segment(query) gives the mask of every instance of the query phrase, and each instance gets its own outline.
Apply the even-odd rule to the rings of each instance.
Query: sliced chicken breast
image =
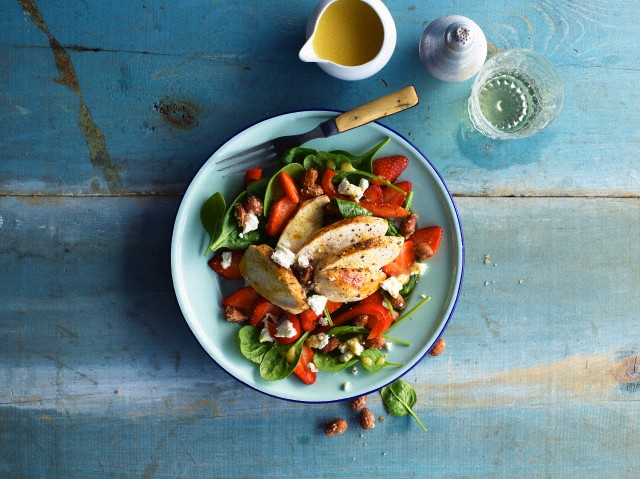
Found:
[[[351,269],[367,268],[376,270],[393,261],[399,254],[405,238],[393,236],[383,236],[368,239],[350,245],[334,253],[329,254],[316,264],[316,270],[320,271],[324,269],[344,268]]]
[[[362,300],[372,294],[379,289],[381,283],[386,279],[386,275],[378,269],[358,268],[360,269],[337,268],[317,271],[314,277],[314,290],[318,293],[328,298],[328,300],[338,302],[349,302]]]
[[[309,308],[305,292],[290,268],[285,268],[274,262],[271,258],[274,251],[269,245],[251,245],[246,250],[239,264],[240,272],[249,285],[253,287],[259,294],[281,308],[291,313],[297,314]]]
[[[300,206],[295,214],[289,221],[283,231],[278,241],[278,245],[284,246],[296,254],[302,247],[314,234],[318,230],[322,227],[324,218],[324,207],[330,200],[328,196],[324,195],[304,201]]]

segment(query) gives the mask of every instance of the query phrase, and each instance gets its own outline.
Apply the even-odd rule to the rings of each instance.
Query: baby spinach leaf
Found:
[[[340,354],[325,354],[320,352],[316,352],[314,356],[314,363],[319,370],[330,372],[338,372],[344,370],[354,365],[358,360],[357,356],[345,362],[340,361]]]
[[[259,365],[262,361],[265,355],[271,348],[272,344],[267,342],[261,343],[259,339],[260,333],[260,329],[254,326],[246,325],[239,330],[238,339],[240,350],[244,357]]]
[[[363,207],[352,201],[345,200],[338,198],[332,198],[336,205],[340,214],[343,218],[347,218],[359,216],[372,216],[371,212]]]
[[[425,432],[428,430],[426,428],[414,412],[412,408],[417,403],[417,396],[415,391],[410,384],[400,379],[381,389],[381,394],[384,406],[391,415],[398,416],[411,415]]]
[[[304,333],[293,345],[276,343],[267,351],[262,360],[259,367],[260,375],[263,379],[272,381],[277,380],[282,380],[292,373],[299,361],[301,355],[303,344],[307,337],[308,333]]]
[[[219,229],[224,221],[226,209],[226,203],[223,196],[220,192],[217,192],[208,199],[203,205],[200,212],[200,218],[203,226],[209,235],[210,237],[209,245],[207,248],[207,252],[217,237]]]
[[[389,218],[388,221],[388,227],[387,231],[385,235],[388,236],[396,236],[400,237],[404,236],[404,235],[400,233],[398,228]]]
[[[265,216],[267,216],[273,203],[281,197],[282,197],[284,193],[280,184],[278,177],[281,172],[285,172],[291,176],[294,180],[299,181],[306,170],[300,163],[290,163],[283,167],[270,178],[265,191],[263,206]]]
[[[247,196],[249,197],[254,196],[264,201],[264,198],[269,181],[269,177],[263,177],[259,179],[254,181],[253,181],[248,185],[247,190]]]
[[[368,151],[361,155],[357,155],[343,150],[335,150],[330,153],[345,156],[354,168],[360,170],[370,173],[373,171],[372,166],[373,158],[380,149],[391,140],[387,137]]]
[[[233,213],[235,205],[243,200],[248,193],[244,190],[236,199],[227,210],[225,214],[217,236],[210,243],[208,249],[213,252],[221,248],[240,249],[246,249],[249,245],[259,243],[262,239],[262,234],[260,230],[255,230],[247,233],[240,236],[242,232]]]
[[[396,367],[402,366],[402,364],[390,363],[386,361],[386,355],[377,349],[367,349],[362,352],[360,356],[360,360],[364,369],[368,372],[376,372],[380,370],[385,367],[391,366]]]
[[[281,164],[285,165],[293,163],[298,163],[302,164],[307,156],[315,154],[317,150],[313,149],[304,147],[295,147],[287,150],[281,158]]]

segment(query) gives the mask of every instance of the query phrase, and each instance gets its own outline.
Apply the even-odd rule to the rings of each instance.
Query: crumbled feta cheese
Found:
[[[297,255],[296,260],[297,265],[301,267],[302,268],[306,268],[311,265],[310,264],[310,260],[309,256],[302,254],[301,255]]]
[[[428,267],[427,263],[416,261],[412,266],[410,272],[412,274],[416,274],[420,276],[424,275]]]
[[[328,326],[329,324],[328,318],[324,315],[319,318],[319,325],[322,326]]]
[[[319,334],[309,336],[306,341],[306,344],[310,347],[317,349],[322,349],[328,344],[329,340],[329,336],[325,333],[317,333]]]
[[[354,376],[355,375],[358,373],[358,369],[355,365],[351,370],[351,372]]]
[[[281,244],[277,245],[275,250],[271,257],[271,259],[279,265],[285,268],[289,268],[293,263],[295,259],[295,254],[291,250]]]
[[[278,326],[274,337],[287,338],[291,338],[295,336],[297,332],[292,323],[287,318]]]
[[[399,294],[400,291],[403,287],[403,283],[399,281],[396,277],[390,276],[381,283],[381,288],[388,292],[395,299]]]
[[[364,191],[368,188],[369,184],[368,180],[362,178],[359,183],[359,185],[355,185],[351,183],[345,178],[341,182],[338,187],[338,192],[344,195],[352,197],[356,201],[360,200],[364,194]]]
[[[316,366],[313,362],[310,362],[307,366],[308,369],[312,372],[318,372],[318,368]]]
[[[343,383],[342,388],[344,391],[348,391],[351,390],[351,383],[347,381]]]
[[[259,225],[259,220],[257,216],[250,212],[247,215],[245,223],[242,231],[239,235],[241,238],[247,233],[258,229]]]
[[[393,343],[387,340],[384,345],[384,347],[387,351],[391,351],[393,347]]]
[[[268,342],[272,342],[275,340],[274,339],[270,334],[268,327],[265,324],[265,326],[261,331],[259,336],[259,340],[261,343]]]
[[[232,258],[232,253],[229,251],[224,251],[221,257],[222,261],[221,262],[221,266],[223,270],[227,269],[231,266]]]
[[[342,353],[340,357],[340,362],[347,362],[355,356],[359,356],[364,350],[364,348],[360,341],[358,337],[354,337],[342,343],[339,347],[339,351]]]
[[[307,298],[308,305],[313,311],[317,316],[323,313],[325,306],[327,302],[327,298],[324,296],[315,294]]]

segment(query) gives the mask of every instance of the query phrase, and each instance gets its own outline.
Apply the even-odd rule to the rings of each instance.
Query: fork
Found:
[[[305,133],[278,137],[239,152],[216,162],[219,172],[226,171],[225,177],[240,173],[248,167],[259,164],[266,165],[277,162],[286,151],[294,147],[300,146],[313,139],[324,138],[358,127],[383,117],[389,116],[417,105],[419,101],[416,90],[413,86],[409,86],[348,111],[321,123],[313,129]],[[237,168],[241,168],[236,171],[228,171]]]

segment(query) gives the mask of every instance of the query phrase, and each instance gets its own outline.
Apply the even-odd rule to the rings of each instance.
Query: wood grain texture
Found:
[[[445,337],[448,345],[444,355],[427,358],[406,377],[418,391],[417,412],[430,430],[426,435],[409,419],[387,416],[377,395],[370,396],[370,408],[387,419],[368,432],[359,430],[356,416],[344,403],[308,406],[271,399],[236,382],[214,364],[191,335],[173,297],[167,262],[171,225],[180,198],[3,198],[0,202],[0,270],[13,272],[0,278],[0,376],[0,463],[4,477],[280,477],[291,475],[325,477],[327,463],[351,476],[406,477],[582,477],[632,477],[640,465],[634,439],[640,431],[637,291],[640,284],[640,253],[636,245],[640,204],[637,199],[508,199],[456,198],[465,230],[467,253],[464,291]],[[328,439],[321,432],[325,420],[338,416],[346,417],[351,427],[344,436]],[[606,249],[626,253],[605,255]]]
[[[81,94],[94,122],[102,133],[111,165],[118,169],[124,191],[181,193],[197,169],[220,143],[248,124],[285,111],[308,108],[348,109],[410,84],[416,85],[422,104],[384,122],[410,139],[432,160],[455,193],[475,195],[638,196],[640,180],[635,159],[639,138],[637,129],[625,127],[637,121],[638,88],[620,86],[637,85],[639,50],[629,47],[637,38],[638,0],[623,3],[606,1],[580,2],[504,0],[487,5],[473,1],[429,3],[392,2],[388,5],[397,23],[398,43],[393,59],[378,75],[357,83],[333,79],[314,66],[297,61],[297,51],[304,41],[304,26],[314,1],[296,2],[295,6],[273,1],[247,6],[241,2],[183,2],[179,5],[89,1],[70,7],[49,3],[38,4],[44,24],[67,53],[76,74]],[[6,114],[0,120],[0,128],[11,141],[3,151],[0,166],[0,192],[92,193],[109,191],[103,172],[92,164],[86,139],[78,125],[79,97],[54,79],[59,75],[47,36],[31,21],[16,0],[4,6],[0,25],[6,33],[0,41],[4,73],[0,78]],[[490,141],[472,131],[465,112],[471,81],[446,85],[430,77],[417,59],[417,42],[426,23],[453,10],[476,20],[486,33],[492,52],[517,47],[532,48],[549,57],[559,70],[567,88],[564,110],[544,134],[513,142]]]
[[[185,0],[179,2],[119,1],[54,2],[15,0],[0,5],[0,139],[0,451],[0,478],[191,478],[302,477],[557,478],[640,478],[637,439],[640,429],[640,267],[640,186],[638,110],[640,102],[639,0],[573,2],[558,0],[386,2],[396,22],[399,40],[392,60],[378,75],[360,82],[341,82],[296,59],[315,0],[258,2]],[[344,403],[308,406],[276,400],[245,387],[219,369],[198,344],[180,313],[172,288],[169,261],[171,231],[182,193],[211,151],[241,128],[274,114],[308,107],[346,110],[410,84],[416,85],[421,104],[382,121],[424,150],[456,197],[465,236],[465,277],[458,306],[445,335],[448,347],[440,357],[427,357],[405,377],[418,391],[416,411],[430,431],[425,435],[410,418],[388,417],[376,393],[368,399],[375,416],[386,418],[370,431],[360,431],[355,413]],[[418,41],[425,26],[437,17],[455,13],[470,17],[484,29],[491,54],[510,48],[531,48],[548,57],[559,69],[567,93],[562,114],[543,134],[519,141],[497,142],[473,132],[465,110],[472,81],[446,85],[430,77],[418,59]],[[350,427],[344,435],[328,439],[321,433],[326,419],[345,417]]]

